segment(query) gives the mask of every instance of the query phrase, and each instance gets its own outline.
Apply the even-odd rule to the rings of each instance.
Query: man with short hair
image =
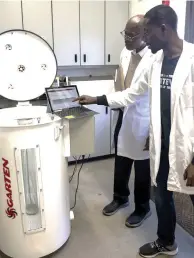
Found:
[[[127,227],[137,227],[141,225],[145,219],[149,217],[151,214],[149,203],[150,197],[150,175],[149,154],[148,150],[144,150],[147,137],[149,133],[149,123],[150,119],[149,114],[149,101],[147,94],[138,105],[125,110],[121,109],[118,110],[119,114],[115,130],[114,138],[115,146],[115,158],[114,181],[114,188],[113,201],[103,209],[103,215],[110,216],[114,214],[120,209],[128,205],[128,197],[130,193],[128,184],[133,163],[135,168],[135,187],[134,191],[135,211],[127,218],[125,223]],[[136,15],[127,22],[125,29],[122,33],[125,41],[125,47],[121,53],[120,62],[120,66],[117,73],[117,79],[115,85],[116,91],[120,90],[121,91],[130,87],[134,74],[142,58],[144,57],[148,59],[150,58],[150,51],[148,49],[144,40],[143,15]],[[103,97],[100,104],[106,104]],[[139,112],[141,109],[141,114],[139,118]]]
[[[155,201],[158,219],[158,239],[151,243],[147,244],[140,248],[139,252],[142,257],[155,257],[160,254],[164,254],[172,256],[178,254],[178,249],[175,239],[176,215],[173,197],[173,191],[191,195],[191,199],[194,205],[194,104],[194,45],[179,39],[177,31],[177,23],[178,19],[174,10],[169,6],[159,5],[147,12],[145,16],[145,25],[146,41],[153,54],[156,53],[153,63],[144,70],[139,78],[133,80],[131,87],[124,91],[104,96],[107,100],[108,105],[112,107],[130,106],[138,102],[142,95],[149,90],[150,100],[150,144],[149,148],[150,154],[151,173],[155,188]],[[90,97],[82,96],[79,101],[84,104],[97,101]]]

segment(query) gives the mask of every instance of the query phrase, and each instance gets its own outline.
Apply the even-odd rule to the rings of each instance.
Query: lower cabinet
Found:
[[[110,108],[108,107],[97,105],[88,105],[87,107],[97,112],[98,113],[95,117],[95,152],[90,155],[90,158],[98,157],[108,155],[112,154],[111,153],[111,114],[112,112]],[[85,94],[86,95],[97,96],[105,94],[107,94],[113,91],[114,82],[112,81],[82,81],[80,82],[74,82],[70,83],[73,85],[77,85],[80,96],[81,95]],[[71,157],[67,159],[70,161],[75,161],[73,160],[80,158],[78,157]],[[87,154],[85,158],[89,157],[88,156]]]
[[[107,107],[103,106],[91,105],[89,108],[99,113],[99,114],[95,116],[95,153],[91,154],[90,158],[91,157],[97,157],[106,155],[110,155],[111,148],[110,143],[111,139],[110,134],[110,109]]]

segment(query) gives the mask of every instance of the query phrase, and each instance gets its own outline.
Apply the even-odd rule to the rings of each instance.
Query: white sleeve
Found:
[[[146,68],[136,79],[136,80],[132,82],[131,87],[126,89],[126,90],[118,92],[115,92],[108,95],[106,95],[109,106],[113,108],[125,107],[129,105],[133,104],[141,98],[141,96],[148,92],[148,82],[149,72]]]

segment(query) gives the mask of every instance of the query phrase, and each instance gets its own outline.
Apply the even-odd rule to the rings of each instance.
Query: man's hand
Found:
[[[143,151],[149,151],[149,135],[146,140],[146,143],[144,147]]]
[[[185,171],[184,176],[184,180],[187,180],[186,185],[186,186],[193,187],[194,187],[194,165],[190,164]]]
[[[77,98],[74,100],[72,101],[75,102],[77,101],[82,105],[97,104],[97,97],[93,97],[85,95],[80,96],[79,98]]]

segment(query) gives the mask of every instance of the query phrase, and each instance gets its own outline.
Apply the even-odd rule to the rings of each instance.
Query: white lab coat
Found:
[[[185,170],[190,163],[194,155],[194,45],[184,41],[182,54],[177,64],[174,74],[171,87],[171,128],[169,152],[169,159],[170,167],[168,181],[168,190],[190,194],[194,194],[194,187],[187,187],[186,183],[183,179],[183,175]],[[160,99],[160,77],[163,58],[163,51],[159,51],[156,55],[154,61],[150,67],[144,70],[140,77],[133,78],[132,87],[124,91],[108,95],[107,98],[109,105],[113,107],[125,106],[136,103],[149,88],[150,96],[150,110],[151,114],[150,127],[150,158],[152,179],[155,185],[160,162],[161,144],[161,122]]]
[[[148,91],[143,95],[142,95],[138,102],[131,106],[125,107],[123,115],[123,120],[121,128],[118,137],[118,155],[136,160],[143,160],[149,158],[149,151],[143,151],[145,146],[146,140],[149,134],[150,113],[149,108],[149,100]],[[152,55],[149,49],[147,47],[138,53],[142,56],[142,58],[136,70],[134,76],[137,79],[142,72],[142,69],[147,66],[151,59]],[[127,74],[131,56],[131,51],[128,51],[126,48],[121,52],[120,65],[122,68],[123,76],[124,80]]]

